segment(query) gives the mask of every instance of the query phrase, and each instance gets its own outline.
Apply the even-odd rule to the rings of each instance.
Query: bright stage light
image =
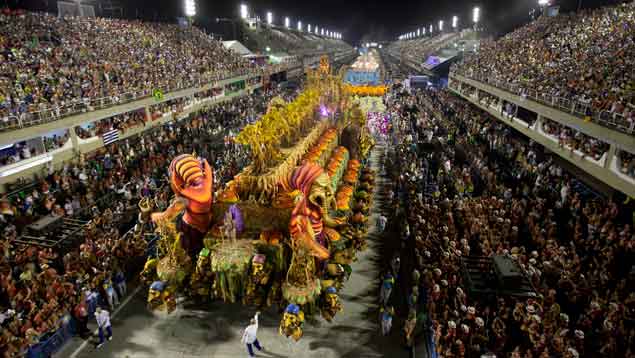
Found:
[[[192,17],[196,15],[196,5],[194,0],[185,0],[185,15],[189,17]]]
[[[247,5],[243,4],[241,4],[240,7],[240,13],[241,19],[247,19],[248,17],[248,10]]]
[[[298,31],[302,31],[302,23],[303,22],[299,21],[297,23],[297,29]]]
[[[458,24],[458,18],[457,16],[453,16],[452,21],[452,26],[455,30],[457,28]]]
[[[273,16],[272,12],[267,12],[266,15],[267,24],[270,25],[273,23]]]
[[[443,31],[443,28],[444,22],[445,21],[441,20],[439,22],[439,31]]]
[[[473,10],[473,21],[474,23],[478,23],[480,20],[480,9],[479,7],[475,7]]]
[[[285,17],[284,21],[285,27],[285,28],[289,28],[290,26],[290,21],[289,17]]]

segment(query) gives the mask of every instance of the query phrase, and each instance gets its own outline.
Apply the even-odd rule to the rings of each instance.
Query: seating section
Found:
[[[285,53],[291,55],[302,55],[335,51],[335,52],[351,50],[353,48],[344,41],[324,37],[294,30],[277,27],[271,27],[262,25],[255,29],[249,28],[245,25],[244,30],[247,35],[246,45],[251,51],[265,53],[269,47],[269,52],[276,53]]]
[[[428,57],[438,51],[448,46],[453,42],[461,37],[464,33],[456,32],[438,34],[432,37],[426,37],[409,40],[402,40],[393,42],[387,47],[387,51],[394,57],[405,59],[418,63],[424,63]]]
[[[484,42],[476,55],[466,56],[463,62],[454,68],[455,73],[511,89],[518,94],[544,99],[547,103],[571,109],[581,116],[596,119],[604,125],[632,132],[635,112],[635,71],[635,43],[632,36],[635,25],[635,4],[630,3],[550,17],[543,16],[496,41]]]
[[[398,144],[385,148],[381,164],[389,184],[382,215],[388,224],[383,238],[386,257],[380,280],[381,320],[386,335],[393,315],[403,318],[401,341],[421,352],[429,334],[428,355],[435,357],[610,357],[633,356],[632,331],[635,297],[632,281],[633,202],[617,194],[611,199],[600,196],[557,163],[549,152],[449,91],[433,89],[402,91],[397,86],[386,98],[386,106],[391,114],[394,131],[386,142]],[[525,278],[505,281],[494,260],[506,261]],[[622,159],[632,161],[632,154]]]
[[[39,113],[38,118],[45,116],[40,112],[51,110],[50,116],[62,116],[68,113],[90,110],[105,97],[112,103],[128,99],[132,93],[149,96],[155,88],[168,88],[191,87],[200,81],[234,76],[255,69],[255,65],[224,48],[222,44],[195,27],[185,28],[170,24],[100,18],[72,17],[60,18],[49,14],[28,12],[21,14],[0,14],[0,113],[0,129],[15,126],[19,118],[24,122],[29,119],[28,113]]]

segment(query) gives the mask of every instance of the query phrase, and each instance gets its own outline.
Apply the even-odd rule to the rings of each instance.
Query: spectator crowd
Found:
[[[487,353],[516,357],[626,357],[635,355],[635,287],[633,214],[635,206],[633,199],[605,198],[591,190],[562,168],[540,147],[469,103],[444,90],[429,89],[406,92],[397,85],[384,99],[392,120],[391,140],[394,145],[386,150],[386,173],[392,185],[389,190],[388,229],[398,233],[389,237],[400,240],[390,267],[382,276],[382,325],[394,306],[404,320],[403,333],[407,345],[430,345],[440,357],[479,357]],[[496,255],[510,258],[531,285],[528,293],[503,294],[494,290],[489,294],[475,294],[461,268],[468,256],[492,257]],[[485,269],[486,287],[493,288],[498,284],[493,273]],[[389,287],[387,300],[384,286]]]
[[[4,125],[9,126],[24,113],[52,110],[53,116],[64,115],[62,108],[76,106],[83,111],[90,110],[98,103],[97,99],[108,98],[109,104],[126,100],[130,93],[142,92],[149,97],[153,90],[169,86],[173,88],[191,87],[203,80],[210,81],[257,71],[260,67],[226,48],[222,44],[196,27],[181,27],[175,24],[145,22],[141,21],[90,17],[60,17],[49,14],[18,11],[2,11],[0,15],[0,112]]]
[[[569,101],[571,108],[576,102],[576,112],[591,117],[603,111],[618,115],[621,128],[631,132],[635,123],[634,90],[635,44],[632,35],[635,24],[635,4],[629,2],[618,5],[551,16],[545,15],[495,41],[483,42],[477,54],[466,56],[463,62],[454,67],[454,72],[468,76],[518,87],[520,94],[535,93]]]

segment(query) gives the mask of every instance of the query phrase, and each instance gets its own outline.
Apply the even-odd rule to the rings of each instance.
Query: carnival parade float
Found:
[[[366,125],[366,118],[339,75],[332,75],[327,59],[323,59],[318,70],[308,73],[306,89],[294,101],[287,103],[280,99],[272,101],[266,114],[258,121],[245,127],[234,140],[250,149],[252,163],[223,188],[213,188],[212,171],[207,161],[186,153],[175,158],[169,168],[171,186],[175,196],[167,210],[149,215],[160,237],[156,256],[148,260],[141,276],[149,287],[148,302],[151,308],[171,312],[176,308],[176,295],[184,293],[200,302],[219,300],[259,307],[277,305],[282,315],[279,333],[297,340],[301,339],[305,320],[319,314],[329,322],[343,308],[338,294],[351,272],[351,265],[358,251],[365,249],[365,239],[374,183],[374,172],[363,165],[373,143]]]

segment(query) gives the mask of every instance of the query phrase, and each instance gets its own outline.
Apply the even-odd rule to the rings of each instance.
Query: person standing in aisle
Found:
[[[255,356],[252,345],[256,347],[260,351],[264,350],[264,347],[261,346],[257,338],[258,323],[258,319],[260,312],[256,312],[255,316],[251,319],[250,324],[244,331],[241,341],[246,345],[250,358]]]
[[[97,307],[95,315],[97,322],[98,326],[99,342],[97,348],[103,346],[105,340],[104,333],[104,329],[108,336],[106,337],[109,341],[112,340],[112,331],[110,319],[110,313],[106,310],[100,308],[102,307]]]

